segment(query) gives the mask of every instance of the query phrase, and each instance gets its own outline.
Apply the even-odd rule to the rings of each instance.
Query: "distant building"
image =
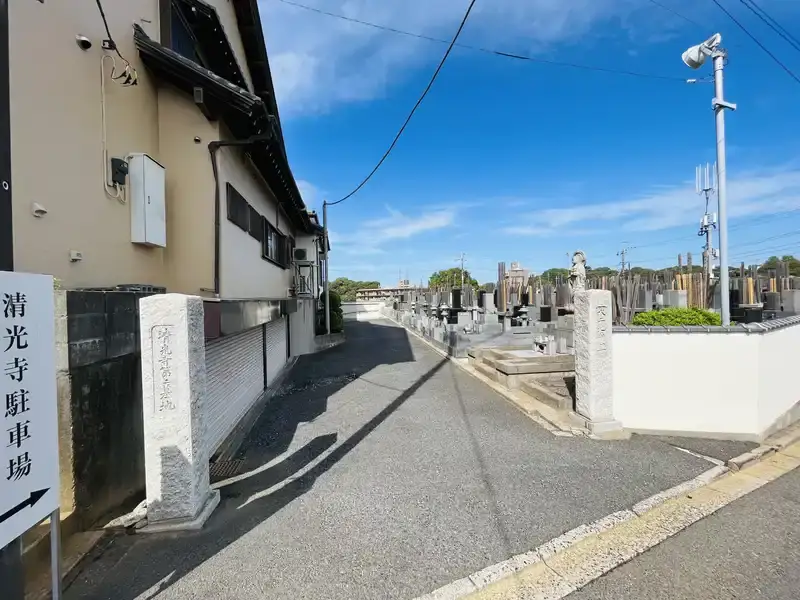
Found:
[[[509,269],[506,274],[507,283],[510,289],[515,291],[527,286],[530,273],[530,271],[521,266],[520,262],[512,262]]]
[[[398,287],[394,288],[361,289],[356,291],[356,301],[374,301],[392,299],[410,290],[416,288],[409,284],[408,280],[404,280]]]

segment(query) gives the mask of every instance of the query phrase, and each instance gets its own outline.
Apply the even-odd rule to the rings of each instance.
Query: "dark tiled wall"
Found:
[[[71,385],[73,467],[75,486],[75,502],[81,525],[88,527],[117,508],[143,494],[145,487],[138,301],[147,294],[129,292],[67,291],[67,308],[69,363]]]

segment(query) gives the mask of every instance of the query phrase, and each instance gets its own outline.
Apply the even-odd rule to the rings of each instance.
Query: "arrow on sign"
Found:
[[[0,516],[0,523],[2,523],[9,519],[27,507],[33,507],[49,490],[49,488],[31,492],[29,498],[25,500],[1,515]]]

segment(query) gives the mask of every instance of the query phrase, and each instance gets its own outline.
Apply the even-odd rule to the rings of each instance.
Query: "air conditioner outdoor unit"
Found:
[[[307,259],[307,249],[295,248],[294,251],[294,260],[297,261],[306,261]]]

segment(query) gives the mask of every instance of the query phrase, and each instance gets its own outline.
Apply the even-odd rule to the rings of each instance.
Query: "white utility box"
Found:
[[[159,247],[166,247],[165,168],[147,154],[141,153],[130,154],[128,166],[129,198],[131,214],[131,241],[135,243]]]

